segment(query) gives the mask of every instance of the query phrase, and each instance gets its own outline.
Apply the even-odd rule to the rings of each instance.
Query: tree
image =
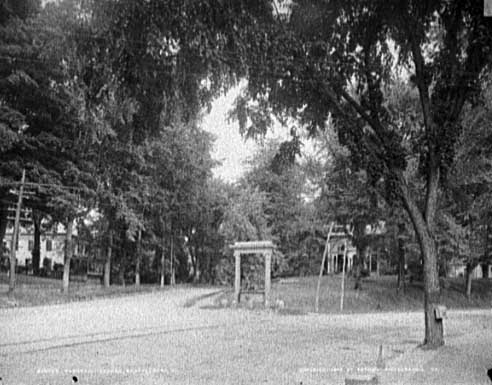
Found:
[[[82,2],[73,0],[78,5],[80,18],[89,21],[85,36],[78,35],[78,51],[85,60],[80,77],[83,81],[88,111],[107,110],[101,120],[110,127],[110,134],[100,139],[99,153],[107,154],[111,162],[100,162],[100,205],[108,210],[107,215],[123,229],[119,235],[132,243],[136,234],[149,224],[141,214],[142,206],[160,212],[162,217],[145,229],[149,233],[159,233],[164,245],[164,237],[169,237],[174,246],[175,240],[190,239],[192,231],[194,242],[203,236],[193,225],[193,213],[200,212],[197,195],[211,164],[204,156],[208,150],[203,132],[197,130],[196,123],[202,108],[235,79],[230,67],[231,55],[237,58],[234,47],[239,24],[246,28],[269,7],[263,2],[232,2],[223,8],[219,2],[180,2],[139,1],[128,3],[116,3],[112,1]],[[164,151],[163,158],[149,168],[162,165],[171,154],[171,162],[177,163],[177,172],[169,171],[167,182],[161,177],[153,179],[140,162],[138,153],[146,149],[146,143],[157,141]],[[147,204],[148,197],[140,195],[142,183],[147,186],[165,186],[159,206]],[[160,138],[164,130],[172,132],[172,144],[183,143],[182,152],[174,151]],[[127,172],[132,176],[127,180],[121,179]],[[128,160],[135,160],[132,165],[124,165]],[[198,261],[192,252],[192,261]]]
[[[283,256],[284,262],[292,264],[288,268],[292,270],[302,257],[304,250],[309,248],[310,236],[313,232],[313,214],[307,201],[306,176],[300,158],[300,141],[297,137],[293,140],[281,142],[277,140],[268,141],[249,161],[249,170],[242,179],[240,183],[250,189],[257,189],[268,198],[264,209],[273,238],[278,245],[278,250]]]
[[[1,152],[0,173],[2,177],[1,198],[8,202],[10,188],[14,186],[21,170],[26,169],[27,177],[34,194],[25,204],[38,214],[57,216],[62,211],[77,209],[74,198],[90,194],[92,177],[88,136],[92,126],[80,116],[79,85],[73,71],[75,58],[70,55],[70,40],[66,38],[65,23],[69,20],[60,7],[52,7],[36,13],[27,10],[20,1],[19,7],[15,6],[11,10],[25,10],[26,19],[12,18],[1,25],[0,46],[3,50],[0,62],[0,103],[2,111],[0,118],[0,134],[5,141]],[[36,273],[39,266],[39,218],[35,218],[36,247],[33,254]],[[56,218],[65,222],[67,218]],[[6,218],[0,218],[1,224]],[[9,8],[9,2],[4,3]]]
[[[400,201],[411,219],[424,258],[425,314],[425,347],[436,348],[444,343],[442,323],[434,318],[434,310],[440,303],[440,292],[437,268],[437,251],[434,237],[439,186],[449,167],[454,144],[461,131],[460,118],[464,105],[478,92],[481,73],[491,60],[488,50],[492,37],[489,19],[483,17],[482,3],[473,1],[451,2],[377,1],[293,1],[290,14],[279,15],[278,22],[263,26],[261,33],[246,42],[250,68],[248,97],[259,100],[258,106],[267,106],[280,116],[292,115],[315,130],[323,127],[330,113],[335,121],[341,143],[349,146],[355,166],[365,169],[372,182],[383,180],[387,185],[388,199]],[[414,125],[390,115],[391,103],[383,89],[393,88],[395,71],[405,67],[409,82],[418,92],[420,109]],[[407,154],[419,154],[421,175],[425,185],[424,204],[420,205],[406,178]]]
[[[224,246],[223,254],[225,257],[219,263],[217,267],[217,277],[220,282],[231,282],[234,273],[233,262],[228,246],[235,242],[242,241],[271,240],[272,236],[271,229],[268,225],[268,218],[265,212],[265,208],[268,204],[268,198],[266,194],[258,189],[253,189],[248,186],[241,186],[232,190],[223,217],[219,226],[219,233],[224,239]],[[249,258],[250,266],[255,266],[260,262],[256,258]]]
[[[375,230],[380,226],[380,222],[389,219],[385,216],[384,208],[375,185],[371,185],[365,171],[353,171],[354,167],[348,149],[340,144],[335,136],[328,133],[317,140],[324,144],[324,164],[320,164],[324,176],[320,182],[320,194],[316,202],[318,210],[326,216],[330,215],[339,224],[345,227],[346,234],[356,249],[356,255],[354,263],[355,289],[361,289],[362,270],[366,264],[365,258],[369,247],[377,237]]]
[[[40,0],[2,0],[0,3],[0,25],[7,23],[7,21],[14,18],[25,19],[31,16],[39,10],[40,4]]]
[[[104,216],[105,236],[101,237],[108,246],[105,283],[109,285],[111,259],[123,277],[134,263],[137,277],[144,247],[150,243],[165,256],[166,244],[174,245],[172,254],[184,259],[188,247],[197,279],[210,224],[217,225],[217,217],[209,221],[209,212],[201,207],[200,199],[212,166],[210,155],[211,138],[199,128],[199,115],[214,97],[235,81],[241,72],[236,46],[241,28],[249,29],[271,12],[270,6],[262,1],[231,1],[226,8],[219,2],[198,1],[186,3],[171,1],[164,6],[159,0],[130,2],[64,0],[40,9],[35,1],[3,1],[0,5],[2,11],[0,43],[0,124],[1,176],[0,201],[7,204],[11,200],[10,189],[19,179],[20,170],[27,168],[28,181],[36,186],[35,196],[26,203],[35,211],[37,225],[41,214],[64,223],[70,228],[74,218],[95,205]],[[7,206],[1,206],[0,231],[6,227]],[[65,287],[68,283],[71,248],[67,245]]]
[[[488,247],[492,208],[491,203],[491,175],[492,155],[490,148],[492,137],[490,131],[490,124],[492,120],[491,91],[490,81],[486,80],[484,89],[477,99],[476,104],[465,109],[462,118],[463,129],[455,145],[455,154],[451,168],[446,181],[448,193],[441,211],[445,233],[444,242],[457,251],[458,256],[463,256],[466,264],[466,277],[465,292],[469,299],[471,295],[472,272],[479,263],[490,261],[491,257]]]

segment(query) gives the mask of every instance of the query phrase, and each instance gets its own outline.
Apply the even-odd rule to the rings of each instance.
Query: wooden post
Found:
[[[234,252],[235,262],[235,283],[234,287],[235,289],[234,300],[235,304],[239,304],[240,298],[241,273],[241,255],[239,250],[235,250]]]
[[[342,312],[343,310],[344,301],[345,273],[345,266],[346,262],[345,262],[347,254],[347,242],[345,239],[344,245],[344,249],[342,265],[342,271],[341,290],[340,309]]]
[[[265,254],[265,284],[264,303],[265,307],[269,307],[270,303],[271,281],[271,266],[272,252],[268,250]]]
[[[25,169],[23,169],[20,188],[18,200],[16,209],[16,213],[12,238],[12,241],[10,257],[10,266],[9,289],[9,293],[13,292],[15,288],[16,251],[17,244],[19,235],[19,230],[20,214],[22,203],[22,199],[25,181]]]
[[[331,255],[330,240],[334,224],[334,222],[331,222],[329,230],[326,241],[325,248],[322,259],[319,276],[318,279],[317,287],[315,301],[315,312],[317,313],[319,309],[319,295],[322,276],[327,255],[329,252]]]

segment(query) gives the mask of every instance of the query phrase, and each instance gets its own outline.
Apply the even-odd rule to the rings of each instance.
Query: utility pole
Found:
[[[321,282],[325,264],[326,259],[329,254],[331,256],[330,240],[334,226],[334,222],[331,222],[329,230],[327,237],[324,251],[320,268],[315,299],[315,312],[317,313],[319,310],[319,297]]]
[[[18,237],[20,217],[20,213],[21,209],[23,193],[25,181],[25,169],[23,169],[21,182],[18,199],[15,218],[14,227],[12,238],[12,242],[10,256],[10,266],[9,289],[9,293],[13,292],[15,288],[15,284],[16,256],[16,249]]]

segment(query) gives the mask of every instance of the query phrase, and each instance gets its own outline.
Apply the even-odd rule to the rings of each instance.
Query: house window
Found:
[[[52,240],[47,239],[46,242],[46,251],[52,251]]]
[[[34,247],[34,241],[32,240],[28,240],[28,251],[32,251]]]

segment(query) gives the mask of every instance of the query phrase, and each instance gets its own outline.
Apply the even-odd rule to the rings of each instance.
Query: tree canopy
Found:
[[[389,200],[399,200],[410,216],[423,254],[426,291],[426,345],[434,347],[443,344],[442,327],[434,319],[432,310],[439,302],[439,285],[437,274],[434,235],[439,186],[453,159],[454,145],[461,132],[460,116],[466,103],[471,102],[479,95],[481,76],[490,63],[491,21],[483,16],[483,4],[473,1],[451,2],[443,1],[423,2],[411,1],[326,1],[292,0],[290,13],[279,15],[275,23],[263,26],[262,32],[247,42],[250,73],[246,98],[255,100],[255,111],[295,117],[314,132],[324,127],[329,115],[334,120],[341,143],[349,147],[355,167],[364,169],[373,183],[385,180]],[[391,91],[401,80],[417,90],[420,107],[413,121],[393,112]],[[409,155],[417,155],[425,185],[425,201],[422,209],[409,188],[405,175]]]

